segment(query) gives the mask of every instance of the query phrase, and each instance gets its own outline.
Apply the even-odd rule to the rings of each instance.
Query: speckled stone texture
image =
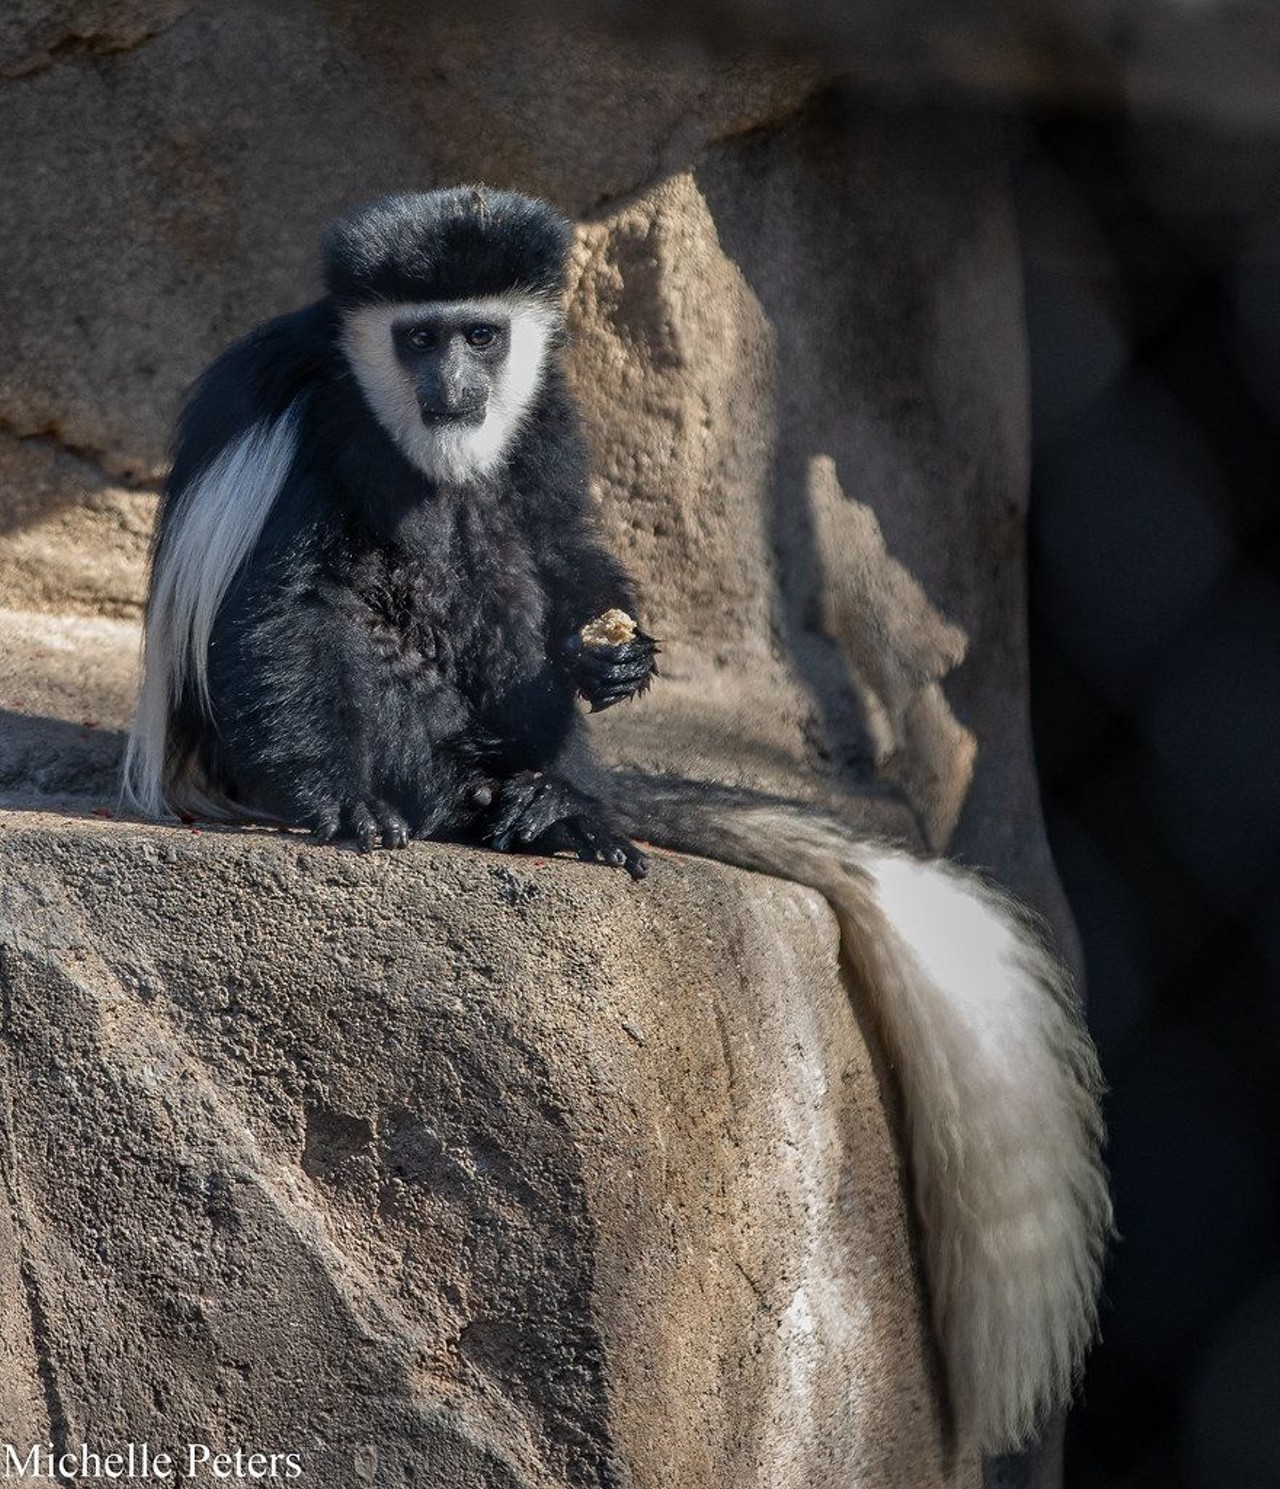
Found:
[[[876,1072],[839,970],[835,922],[818,895],[732,870],[663,857],[643,886],[601,871],[421,845],[396,856],[316,851],[294,836],[138,827],[33,814],[0,818],[0,969],[4,990],[0,1299],[6,1323],[0,1390],[7,1440],[220,1442],[303,1452],[310,1484],[349,1485],[375,1449],[378,1484],[733,1486],[937,1485],[972,1481],[946,1473],[900,1183]]]

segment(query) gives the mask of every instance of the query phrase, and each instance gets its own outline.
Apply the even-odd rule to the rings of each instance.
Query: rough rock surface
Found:
[[[0,947],[4,1032],[0,1210],[0,1302],[9,1325],[0,1370],[6,1440],[200,1442],[303,1453],[308,1482],[451,1485],[820,1486],[969,1484],[972,1471],[945,1475],[901,1189],[876,1072],[839,970],[834,920],[816,894],[733,871],[664,857],[641,887],[616,874],[418,845],[402,856],[315,851],[291,836],[138,827],[14,813],[0,820]]]
[[[860,88],[913,103],[943,97],[980,98],[1020,104],[1198,119],[1229,133],[1280,124],[1280,13],[1271,0],[986,0],[963,4],[948,0],[790,0],[636,0],[621,13],[632,35],[653,45],[697,38],[717,52],[732,52],[748,42],[759,50],[774,48],[856,81]],[[564,24],[589,22],[596,8],[590,0],[555,0]],[[515,23],[547,12],[542,0],[505,0],[500,9]]]
[[[486,28],[446,4],[84,2],[26,6],[0,28],[0,134],[19,143],[0,182],[0,324],[0,596],[0,905],[7,1053],[0,1302],[20,1326],[0,1340],[0,1419],[42,1441],[105,1435],[305,1440],[319,1484],[929,1487],[973,1482],[974,1463],[947,1463],[882,1086],[840,978],[831,919],[805,891],[670,858],[638,889],[607,873],[428,848],[370,862],[273,835],[141,827],[103,818],[129,712],[149,515],[182,386],[235,334],[315,293],[316,234],[335,210],[384,190],[479,178],[545,194],[576,218],[570,370],[591,425],[601,521],[642,582],[647,620],[666,643],[652,696],[599,721],[611,756],[832,802],[870,830],[978,860],[1066,927],[1040,830],[1024,708],[1021,552],[1026,440],[1020,290],[998,126],[976,114],[872,106],[822,82],[816,65],[668,40],[663,50],[545,21]]]

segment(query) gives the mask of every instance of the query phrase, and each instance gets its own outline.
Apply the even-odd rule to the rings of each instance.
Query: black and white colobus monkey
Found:
[[[154,546],[143,681],[125,766],[125,794],[138,809],[271,819],[371,847],[426,837],[578,855],[644,873],[632,836],[796,880],[824,892],[837,912],[848,955],[871,999],[902,1089],[932,1306],[960,1432],[989,1453],[1020,1445],[1068,1397],[1092,1334],[1102,1252],[1110,1227],[1095,1057],[1062,972],[1014,907],[973,876],[864,841],[838,821],[786,803],[667,781],[612,777],[592,762],[577,696],[603,708],[648,686],[656,646],[641,632],[614,647],[581,646],[579,628],[611,607],[635,614],[632,583],[592,529],[584,442],[558,359],[569,224],[545,205],[511,193],[465,188],[389,198],[338,221],[325,240],[326,297],[256,330],[204,373],[185,410]]]

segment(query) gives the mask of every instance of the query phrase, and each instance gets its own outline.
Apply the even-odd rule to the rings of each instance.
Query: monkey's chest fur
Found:
[[[523,536],[498,508],[443,500],[408,513],[397,525],[392,538],[356,534],[328,557],[327,567],[356,624],[367,629],[373,666],[383,668],[382,684],[389,689],[453,693],[481,727],[508,733],[521,730],[521,709],[528,704],[530,691],[557,681],[549,666],[546,602],[536,563]]]

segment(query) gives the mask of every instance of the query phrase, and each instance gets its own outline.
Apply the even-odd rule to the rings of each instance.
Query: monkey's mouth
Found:
[[[487,407],[484,403],[453,409],[444,409],[424,407],[420,409],[422,421],[428,428],[455,427],[472,427],[483,423],[487,412]]]

